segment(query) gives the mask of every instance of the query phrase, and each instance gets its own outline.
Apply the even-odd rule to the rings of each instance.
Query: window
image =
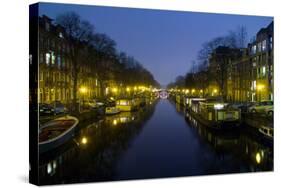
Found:
[[[265,51],[266,49],[266,40],[263,40],[262,45],[262,51]]]
[[[51,57],[52,65],[56,64],[55,63],[55,61],[56,55],[55,57],[54,52],[51,52]]]
[[[256,80],[255,80],[253,81],[252,82],[252,87],[251,88],[252,90],[256,90]]]
[[[61,31],[59,34],[60,39],[61,38],[63,38],[63,35]]]
[[[50,53],[46,53],[45,57],[46,55],[45,59],[46,57],[46,64],[49,65],[50,63],[50,56],[51,58]]]
[[[264,65],[262,68],[262,76],[265,76],[266,74],[266,67]]]
[[[269,41],[270,45],[270,49],[272,50],[273,46],[273,39],[274,38],[270,37],[270,43]]]
[[[262,45],[260,41],[258,44],[258,52],[261,52],[261,47]]]
[[[61,58],[59,54],[57,57],[57,64],[60,69],[61,67]]]
[[[256,52],[256,45],[252,46],[252,54],[255,54]]]

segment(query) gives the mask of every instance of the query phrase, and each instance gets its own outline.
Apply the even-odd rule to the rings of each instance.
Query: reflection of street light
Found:
[[[259,152],[257,152],[256,155],[256,160],[257,164],[260,164],[261,162],[261,156]]]
[[[117,125],[117,120],[115,118],[113,121],[113,125]]]
[[[83,137],[81,140],[81,144],[86,145],[88,141],[86,137]]]

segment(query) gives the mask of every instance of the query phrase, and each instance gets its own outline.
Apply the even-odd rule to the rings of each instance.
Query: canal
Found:
[[[257,136],[242,128],[234,131],[220,132],[208,129],[197,122],[180,107],[169,100],[160,100],[152,101],[145,107],[140,109],[136,112],[125,112],[112,116],[107,116],[95,122],[87,122],[80,126],[74,139],[63,146],[55,150],[40,156],[39,180],[43,184],[87,182],[150,178],[216,174],[245,172],[268,171],[273,170],[273,153],[272,146],[260,140]]]

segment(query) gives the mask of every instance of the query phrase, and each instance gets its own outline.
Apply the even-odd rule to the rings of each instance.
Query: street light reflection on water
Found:
[[[119,114],[111,116],[106,116],[98,121],[80,125],[81,129],[77,131],[77,133],[74,139],[78,141],[79,147],[75,142],[71,141],[63,146],[63,147],[40,156],[40,182],[45,184],[119,180],[130,179],[198,175],[228,173],[263,171],[269,171],[273,170],[273,151],[272,146],[266,144],[254,136],[239,130],[234,132],[222,133],[210,130],[198,123],[194,118],[183,111],[181,107],[165,99],[166,100],[151,101],[147,102],[147,106],[134,112],[122,112]]]

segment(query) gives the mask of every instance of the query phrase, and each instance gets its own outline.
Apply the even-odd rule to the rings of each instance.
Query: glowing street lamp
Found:
[[[116,93],[118,90],[115,86],[113,89],[112,87],[112,92]]]
[[[83,86],[84,87],[80,87],[79,91],[83,94],[85,94],[87,92],[87,88]]]
[[[261,101],[262,96],[261,98],[261,93],[264,88],[264,85],[262,84],[258,84],[257,86],[257,90],[259,93],[259,97]]]
[[[192,93],[196,92],[195,91],[195,89],[192,89]]]
[[[130,88],[128,86],[126,89],[127,92],[130,92]]]
[[[264,85],[260,84],[258,86],[257,84],[257,89],[258,91],[262,91],[264,89]]]

